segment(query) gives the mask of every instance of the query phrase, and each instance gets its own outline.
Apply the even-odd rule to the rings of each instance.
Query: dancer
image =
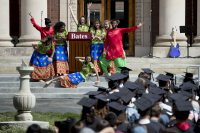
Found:
[[[92,43],[90,47],[90,55],[91,55],[94,62],[94,65],[97,71],[99,72],[101,71],[99,66],[98,63],[99,59],[103,52],[104,45],[102,44],[104,44],[104,40],[106,35],[105,29],[101,27],[100,22],[99,20],[96,20],[94,25],[90,30],[90,31],[92,35]]]
[[[45,38],[37,44],[35,46],[33,43],[33,48],[35,49],[32,55],[30,62],[30,66],[34,67],[34,71],[31,74],[31,79],[36,80],[42,80],[47,79],[54,76],[55,75],[53,66],[52,61],[53,56],[54,52],[54,46],[52,37],[49,36]],[[51,52],[49,53],[51,53],[50,57],[48,57],[47,53]]]
[[[55,53],[53,59],[54,67],[56,75],[59,76],[65,74],[67,74],[69,72],[68,59],[67,42],[66,43],[67,32],[65,28],[65,23],[63,22],[57,22],[54,27],[55,32],[54,36],[55,46]]]
[[[81,16],[79,22],[78,21],[75,16],[73,11],[72,8],[71,4],[69,4],[69,8],[71,13],[74,20],[77,25],[77,31],[80,32],[89,32],[90,22],[90,9],[92,5],[92,3],[88,3],[87,6],[87,15],[88,13],[87,18],[87,23],[85,17],[83,16]]]
[[[51,25],[51,20],[49,18],[45,18],[45,26],[47,27],[42,27],[38,25],[35,21],[35,20],[32,16],[30,12],[29,14],[31,17],[31,19],[30,20],[34,27],[39,31],[41,35],[41,39],[43,39],[48,36],[53,36],[54,32],[54,30],[52,26]]]
[[[100,64],[104,75],[108,74],[109,75],[116,73],[115,66],[114,67],[114,62],[115,61],[111,60],[112,61],[106,60],[106,54],[104,51],[102,55],[100,58]],[[104,23],[104,28],[106,32],[111,29],[112,25],[111,27],[111,24],[109,20],[105,20]]]
[[[107,33],[105,42],[104,47],[104,51],[106,54],[106,59],[109,60],[114,60],[114,62],[116,69],[117,72],[120,72],[119,66],[120,67],[126,66],[126,59],[125,53],[123,47],[122,41],[122,37],[123,33],[125,33],[133,31],[137,29],[143,25],[144,24],[140,23],[136,26],[131,27],[127,28],[117,28],[118,24],[119,24],[119,20],[113,20],[111,21],[112,29],[108,30]]]
[[[96,80],[95,84],[98,84],[99,80],[99,76],[98,73],[95,68],[92,62],[92,60],[91,56],[88,56],[84,57],[76,57],[76,59],[78,59],[83,64],[82,69],[80,72],[70,73],[72,74],[67,74],[63,76],[61,76],[47,82],[46,81],[46,86],[47,86],[53,82],[54,81],[59,81],[61,86],[67,88],[76,88],[77,86],[80,82],[84,82],[88,76],[94,72],[95,72],[97,77],[97,82]]]

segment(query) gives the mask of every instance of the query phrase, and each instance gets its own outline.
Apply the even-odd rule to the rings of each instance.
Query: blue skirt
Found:
[[[90,47],[90,54],[93,60],[99,60],[99,59],[103,52],[104,47],[105,46],[101,43],[97,44],[92,44]]]
[[[30,62],[31,67],[32,65],[40,67],[45,67],[49,65],[50,64],[51,64],[53,63],[48,60],[48,55],[46,54],[41,54],[35,50],[32,55]]]
[[[32,55],[30,62],[30,65],[34,67],[34,71],[31,74],[31,78],[36,80],[47,79],[54,76],[55,74],[52,62],[51,63],[48,59],[48,55],[46,54],[42,54],[38,52],[35,50]]]
[[[55,61],[59,61],[64,62],[68,61],[68,56],[67,45],[55,45],[55,50],[53,60]]]
[[[68,76],[72,84],[76,84],[76,85],[80,83],[80,82],[84,82],[85,81],[84,77],[79,73],[81,72],[76,72],[74,73],[68,74]]]

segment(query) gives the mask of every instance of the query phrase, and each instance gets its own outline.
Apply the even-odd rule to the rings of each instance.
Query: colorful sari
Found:
[[[40,80],[47,79],[54,76],[55,75],[53,66],[52,62],[51,62],[47,59],[49,58],[47,54],[48,51],[52,51],[53,48],[54,50],[54,46],[53,44],[46,46],[41,42],[39,42],[38,47],[38,49],[33,52],[30,62],[30,66],[34,67],[34,71],[31,74],[31,78],[35,80]]]
[[[67,44],[65,40],[62,41],[58,40],[60,41],[55,41],[56,45],[55,43],[55,51],[53,59],[53,62],[56,75],[57,74],[67,74],[69,72],[68,59],[68,55]],[[65,31],[61,33],[56,33],[54,37],[56,38],[54,39],[65,38],[66,38],[67,34],[67,32]]]

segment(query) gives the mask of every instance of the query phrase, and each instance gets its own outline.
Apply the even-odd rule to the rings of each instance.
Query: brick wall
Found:
[[[52,24],[54,24],[58,21],[60,20],[60,0],[48,0],[47,3],[48,4],[47,7],[48,11],[47,14],[48,18],[50,18],[52,22]]]

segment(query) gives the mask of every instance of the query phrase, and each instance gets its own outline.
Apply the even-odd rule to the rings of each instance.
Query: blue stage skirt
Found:
[[[68,56],[67,45],[55,45],[55,50],[53,59],[55,72],[57,74],[67,74],[69,70],[68,61],[67,63],[68,59]]]
[[[63,61],[64,62],[68,60],[68,56],[67,45],[55,45],[55,50],[53,60],[59,61]]]
[[[55,74],[52,62],[51,63],[48,59],[48,55],[46,54],[42,54],[38,52],[35,50],[32,55],[30,62],[30,65],[34,67],[34,70],[31,75],[31,78],[36,80],[40,80],[49,78],[54,76]]]
[[[83,76],[82,76],[80,72],[76,72],[74,73],[68,74],[69,80],[70,78],[71,83],[76,85],[80,83],[80,82],[84,82],[85,80]]]
[[[97,44],[92,44],[90,47],[90,54],[93,60],[99,60],[99,59],[103,52],[104,47],[105,46],[101,43]]]

